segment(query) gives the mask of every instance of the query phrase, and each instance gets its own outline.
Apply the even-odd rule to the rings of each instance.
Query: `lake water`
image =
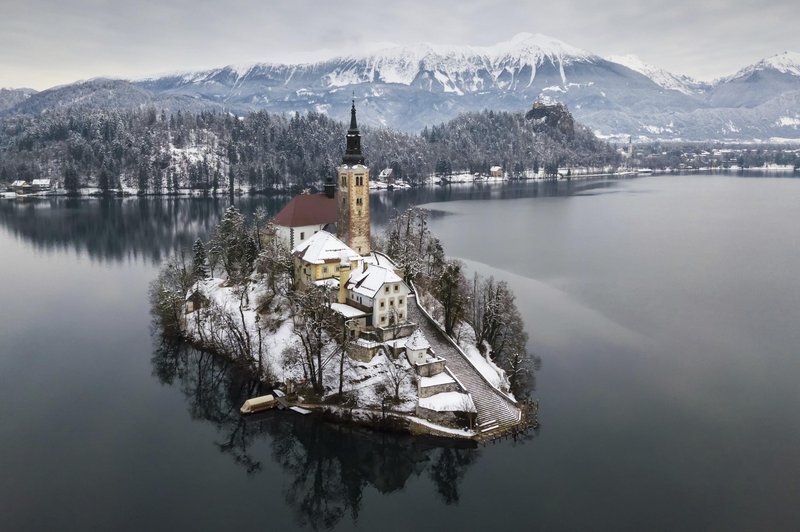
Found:
[[[523,441],[507,441],[477,449],[437,446],[428,441],[342,429],[306,417],[278,412],[244,423],[235,410],[257,387],[247,376],[206,354],[161,342],[152,332],[146,290],[164,256],[208,233],[227,204],[224,200],[193,199],[2,201],[0,207],[0,530],[243,530],[247,529],[494,530],[795,530],[800,520],[800,242],[800,178],[699,176],[653,176],[634,180],[432,188],[373,195],[374,224],[381,226],[395,210],[419,203],[432,210],[431,229],[442,238],[447,252],[473,269],[510,282],[530,335],[530,347],[544,362],[537,376],[541,428]],[[274,213],[287,198],[241,198],[243,211],[262,204]]]

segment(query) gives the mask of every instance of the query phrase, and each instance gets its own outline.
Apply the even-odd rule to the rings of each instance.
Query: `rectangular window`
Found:
[[[389,304],[390,306],[394,306],[394,300],[393,298],[389,300]]]
[[[398,303],[399,305],[403,305],[404,301],[404,298],[403,297],[399,297],[398,299]]]
[[[381,309],[385,308],[385,302],[384,300],[380,300],[380,307]]]
[[[390,287],[387,285],[385,288],[385,293],[387,293],[387,295],[390,291]]]
[[[399,291],[399,285],[395,284],[394,287],[394,291],[397,292]]]
[[[386,321],[386,316],[381,316],[380,321],[381,323],[385,323]]]
[[[302,232],[300,234],[300,240],[304,240],[305,238],[305,234],[306,233]]]
[[[322,268],[322,272],[323,274],[327,274],[328,272],[328,267],[326,266]]]

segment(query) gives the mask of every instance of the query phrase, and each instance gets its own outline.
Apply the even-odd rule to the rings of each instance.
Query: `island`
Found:
[[[182,254],[168,261],[151,288],[152,307],[163,331],[252,368],[272,397],[245,406],[278,404],[301,413],[321,412],[327,419],[385,429],[484,442],[536,427],[538,404],[530,398],[534,359],[526,350],[527,336],[508,284],[476,275],[467,282],[462,264],[446,257],[441,242],[429,232],[427,213],[416,207],[396,215],[383,235],[371,236],[369,170],[363,157],[354,101],[342,163],[320,192],[296,195],[272,220],[260,209],[250,222],[234,206],[228,207],[210,241],[196,240],[190,261]]]

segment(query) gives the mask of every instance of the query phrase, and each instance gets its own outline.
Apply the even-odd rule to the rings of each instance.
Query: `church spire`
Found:
[[[351,113],[350,129],[349,127],[346,137],[346,150],[343,159],[343,163],[347,165],[354,165],[359,164],[363,165],[365,161],[361,151],[360,135],[357,124],[355,102],[353,98]]]
[[[357,125],[356,114],[355,102],[353,98],[352,102],[351,115],[350,130],[356,130],[358,129]]]

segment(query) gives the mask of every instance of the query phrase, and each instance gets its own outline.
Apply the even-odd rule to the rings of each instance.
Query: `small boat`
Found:
[[[271,394],[266,395],[246,400],[240,410],[241,414],[250,414],[273,408],[278,402],[276,398]]]

